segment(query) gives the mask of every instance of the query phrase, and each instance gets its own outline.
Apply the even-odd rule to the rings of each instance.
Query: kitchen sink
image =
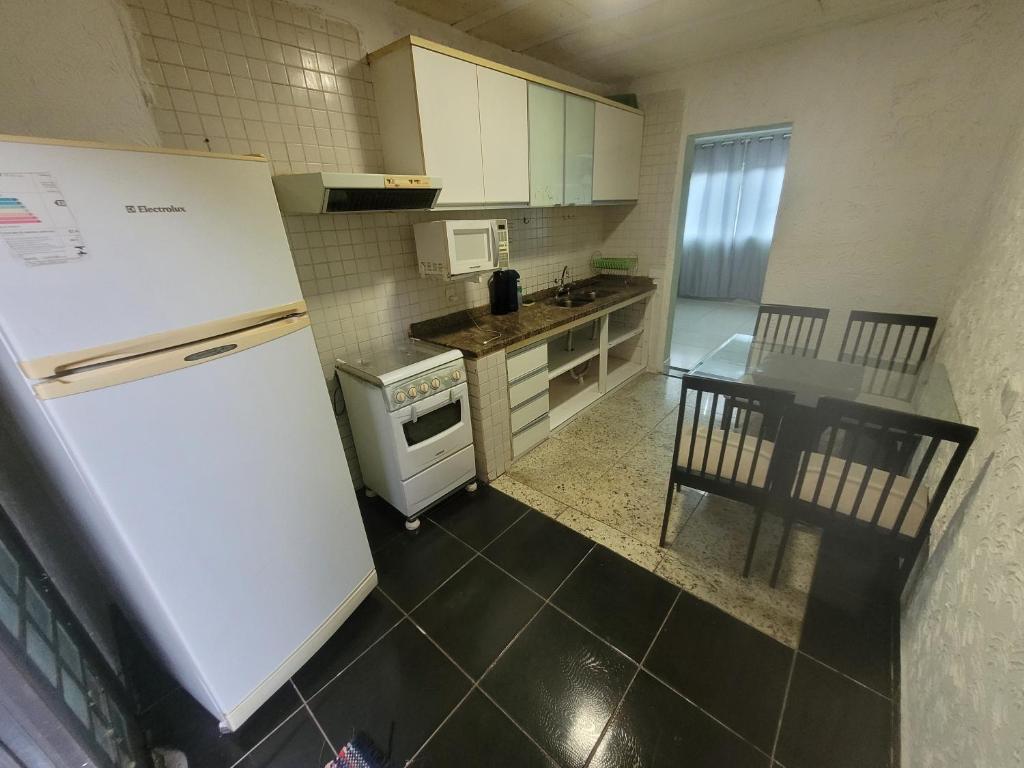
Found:
[[[549,305],[567,308],[571,308],[583,306],[592,303],[595,299],[582,296],[569,295],[569,296],[554,297],[546,301]]]

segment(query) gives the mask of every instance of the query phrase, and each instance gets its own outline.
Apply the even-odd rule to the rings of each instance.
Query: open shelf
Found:
[[[606,385],[606,390],[610,391],[620,385],[633,376],[639,373],[645,369],[645,365],[641,362],[634,362],[633,360],[621,358],[616,358],[609,356],[608,363]]]
[[[627,323],[613,322],[609,322],[608,333],[608,347],[611,348],[638,335],[643,332],[643,324],[631,325]]]
[[[600,337],[594,339],[590,338],[591,331],[589,326],[579,328],[574,336],[574,349],[570,351],[565,350],[567,338],[564,334],[548,342],[548,359],[549,379],[553,379],[595,357],[600,354]]]
[[[552,429],[563,423],[600,397],[595,361],[592,365],[593,370],[586,377],[588,381],[583,386],[566,373],[549,381],[550,425]]]

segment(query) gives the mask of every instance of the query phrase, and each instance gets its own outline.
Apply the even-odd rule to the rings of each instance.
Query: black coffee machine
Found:
[[[489,282],[490,288],[490,299],[491,313],[495,315],[502,315],[517,311],[519,307],[519,288],[520,274],[514,269],[500,269],[494,272]]]

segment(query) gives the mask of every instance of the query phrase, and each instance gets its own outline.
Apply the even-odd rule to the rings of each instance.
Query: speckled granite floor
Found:
[[[750,579],[743,579],[741,571],[753,518],[750,506],[690,489],[676,495],[665,549],[658,546],[678,411],[680,380],[656,374],[643,374],[599,402],[553,433],[553,437],[514,463],[508,473],[494,481],[493,486],[552,517],[789,646],[798,645],[821,536],[815,531],[795,527],[777,589],[770,588],[768,581],[782,522],[767,515],[762,529]]]

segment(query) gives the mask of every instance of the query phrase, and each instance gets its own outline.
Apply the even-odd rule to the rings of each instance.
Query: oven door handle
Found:
[[[418,418],[447,405],[455,401],[455,389],[453,388],[448,390],[448,396],[447,400],[440,401],[425,409],[420,408],[420,403],[413,403],[411,406],[411,417],[410,421],[413,423],[417,422]]]

